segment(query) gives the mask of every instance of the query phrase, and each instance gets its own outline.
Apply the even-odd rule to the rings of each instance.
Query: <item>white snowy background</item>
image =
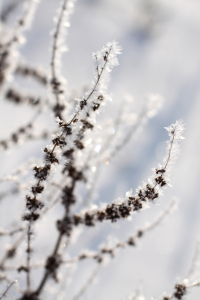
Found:
[[[157,166],[165,154],[165,142],[168,138],[165,128],[181,118],[186,125],[185,139],[181,144],[181,153],[173,171],[172,186],[164,190],[164,195],[149,209],[133,216],[131,221],[122,221],[112,225],[98,225],[96,229],[90,228],[85,230],[74,247],[74,253],[81,249],[89,248],[93,250],[110,235],[123,241],[147,222],[153,221],[175,196],[179,199],[176,211],[166,218],[161,224],[138,241],[137,247],[130,247],[119,251],[115,258],[100,270],[92,285],[88,289],[81,299],[108,300],[112,299],[121,300],[141,286],[145,297],[159,299],[163,292],[171,294],[176,281],[181,281],[187,276],[191,263],[200,228],[200,129],[200,0],[156,0],[81,0],[76,2],[66,42],[69,51],[64,54],[62,62],[62,74],[67,80],[67,86],[76,89],[93,81],[93,62],[91,58],[92,53],[99,50],[110,41],[115,39],[123,49],[119,59],[120,65],[112,71],[109,89],[113,96],[113,101],[106,110],[112,115],[117,114],[120,102],[126,93],[133,96],[136,110],[141,104],[147,95],[153,93],[162,95],[165,99],[161,111],[144,126],[135,137],[113,160],[110,164],[105,166],[97,186],[97,195],[96,202],[110,202],[117,197],[124,196],[126,190],[135,189],[152,174],[151,169]],[[53,21],[59,0],[41,0],[31,28],[26,34],[27,41],[21,49],[24,59],[33,65],[38,65],[48,71],[49,67],[52,39],[50,32],[55,26]],[[29,158],[40,158],[44,142],[16,146],[5,153],[0,152],[0,175],[3,176]],[[33,113],[29,107],[17,108],[2,99],[0,113],[0,139],[5,138],[17,127],[27,121]],[[75,272],[64,299],[72,299],[95,266],[95,262],[80,262],[80,271]],[[185,299],[199,300],[200,289],[197,287],[189,291]],[[9,210],[4,205],[0,212],[0,218],[6,221],[9,217]],[[11,205],[16,206],[15,199],[11,197]],[[144,8],[145,4],[152,4],[151,8]],[[25,91],[27,82],[23,81]],[[52,296],[46,299],[57,299]]]

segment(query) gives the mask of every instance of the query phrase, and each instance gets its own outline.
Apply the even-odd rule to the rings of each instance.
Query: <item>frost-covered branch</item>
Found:
[[[120,106],[118,115],[114,121],[110,120],[108,122],[112,124],[104,124],[102,127],[104,128],[103,132],[103,137],[101,138],[101,142],[99,142],[99,137],[97,145],[93,149],[92,153],[89,155],[90,159],[87,159],[86,162],[87,169],[94,170],[95,171],[88,184],[90,188],[85,198],[84,206],[88,206],[90,204],[97,182],[102,170],[102,166],[106,163],[106,164],[110,164],[110,163],[129,142],[137,133],[140,128],[146,123],[147,123],[148,119],[154,117],[157,113],[162,105],[164,99],[159,95],[155,95],[153,94],[148,96],[142,107],[141,111],[137,114],[132,112],[129,107],[133,105],[133,98],[128,95],[125,97],[125,101],[122,102]],[[105,131],[110,132],[106,139],[104,136],[106,133]]]
[[[105,205],[105,209],[99,209],[95,207],[91,210],[83,211],[82,214],[77,214],[58,222],[58,227],[60,231],[68,235],[72,227],[81,224],[88,226],[94,226],[96,222],[101,222],[107,220],[111,220],[113,223],[119,219],[127,218],[130,215],[135,211],[138,211],[146,207],[146,205],[149,201],[153,201],[158,198],[160,194],[160,190],[168,184],[169,184],[169,177],[171,169],[171,165],[175,162],[180,151],[179,145],[179,141],[183,139],[182,135],[184,128],[182,121],[177,121],[176,123],[166,128],[169,134],[170,138],[168,142],[167,151],[166,157],[164,159],[163,164],[159,164],[158,168],[154,169],[154,174],[149,178],[148,183],[143,185],[143,187],[139,187],[135,196],[132,195],[132,191],[126,193],[126,198],[121,201],[116,201],[109,205]]]
[[[186,294],[188,290],[188,289],[198,286],[200,286],[200,280],[197,280],[192,283],[193,284],[188,285],[184,284],[176,284],[174,288],[174,293],[172,295],[168,296],[165,296],[161,299],[163,300],[167,300],[176,299],[180,300],[183,299],[183,298]]]
[[[34,115],[25,125],[21,126],[16,130],[12,133],[11,133],[10,137],[6,139],[0,140],[0,147],[4,148],[5,149],[9,148],[9,147],[11,143],[16,144],[19,142],[22,137],[29,137],[30,140],[31,138],[30,139],[31,134],[31,130],[32,132],[34,128],[33,126],[36,121],[40,115],[42,111],[40,110],[42,109],[38,109],[36,113]]]
[[[25,237],[25,233],[23,232],[19,238],[13,243],[13,245],[8,248],[5,253],[3,257],[0,262],[0,270],[4,270],[6,269],[5,265],[7,261],[8,260],[13,258],[14,257],[15,257],[17,251],[20,244],[23,242]],[[16,268],[15,269],[16,271]]]
[[[136,246],[137,242],[137,240],[144,236],[145,233],[151,230],[155,227],[160,224],[165,217],[172,212],[175,206],[176,202],[177,201],[172,201],[167,207],[156,219],[156,220],[142,228],[138,229],[136,234],[129,237],[126,241],[122,242],[117,242],[113,245],[110,247],[105,246],[101,248],[99,252],[95,252],[87,251],[87,250],[83,252],[78,256],[77,257],[65,260],[64,258],[61,263],[69,264],[74,263],[87,259],[93,259],[97,261],[98,263],[102,263],[104,260],[104,255],[108,255],[112,258],[114,258],[115,252],[119,249],[123,249],[129,246]]]
[[[61,55],[64,50],[66,50],[64,44],[65,37],[66,33],[66,28],[70,26],[69,19],[69,17],[72,13],[75,0],[62,0],[60,5],[61,5],[60,9],[58,13],[58,19],[56,19],[57,23],[56,26],[55,31],[53,34],[53,42],[51,60],[51,77],[50,81],[54,95],[55,93],[56,103],[53,108],[56,117],[62,118],[61,114],[62,112],[65,108],[65,103],[61,103],[61,96],[64,92],[64,81],[66,85],[66,83],[63,78],[62,79],[59,73],[60,73],[60,67]]]
[[[17,228],[9,231],[8,230],[4,230],[0,229],[0,236],[12,236],[19,232],[23,231],[25,229],[23,227],[19,227],[21,228]]]
[[[29,26],[39,0],[8,0],[11,4],[3,2],[5,9],[2,16],[0,32],[0,87],[1,98],[7,100],[1,105],[9,110],[9,118],[3,115],[2,122],[9,122],[5,129],[12,133],[0,140],[0,148],[7,149],[10,145],[30,140],[23,149],[15,147],[13,154],[7,165],[9,170],[3,170],[4,160],[2,164],[0,183],[0,202],[2,210],[1,218],[0,241],[2,249],[0,255],[0,282],[3,287],[0,299],[7,297],[16,277],[20,279],[20,288],[13,293],[18,300],[33,300],[70,298],[77,300],[83,296],[107,258],[113,259],[120,249],[137,246],[138,240],[161,223],[164,218],[170,213],[175,203],[173,203],[153,222],[136,230],[135,234],[129,236],[125,234],[123,239],[106,242],[103,236],[111,222],[126,219],[130,220],[133,214],[148,207],[150,203],[155,203],[170,182],[171,166],[175,163],[179,150],[179,142],[182,138],[183,124],[179,121],[167,128],[170,138],[168,143],[166,156],[162,164],[153,170],[153,174],[133,195],[132,190],[127,192],[125,196],[105,204],[85,209],[84,204],[91,199],[97,178],[105,163],[112,161],[115,170],[114,157],[121,151],[149,118],[156,114],[162,103],[162,97],[155,95],[149,96],[138,112],[132,97],[128,97],[122,102],[116,119],[112,120],[111,110],[103,109],[111,99],[108,90],[108,84],[113,67],[118,65],[117,55],[122,51],[115,41],[109,43],[100,51],[93,54],[94,66],[94,79],[90,87],[84,88],[82,82],[79,89],[67,88],[65,79],[61,75],[61,54],[66,50],[65,37],[75,0],[60,0],[60,6],[56,14],[55,27],[52,33],[52,42],[49,71],[45,72],[43,66],[40,70],[26,51],[37,51],[37,58],[44,63],[46,59],[36,41],[19,54],[20,44],[24,43],[25,31]],[[195,257],[188,281],[176,285],[170,297],[164,296],[163,300],[182,299],[189,288],[200,285],[200,281],[193,281],[198,258]],[[90,264],[94,264],[95,268],[88,278],[82,278],[84,283],[81,287],[79,277],[81,268]],[[25,164],[16,170],[11,165],[25,160],[32,155],[41,157],[37,145],[42,148],[42,158]],[[103,242],[96,251],[85,250],[98,245],[97,237],[105,224],[106,230],[101,232]],[[66,287],[72,278],[71,270],[75,271],[74,289],[66,293]],[[43,2],[36,19],[36,24],[41,25],[42,10],[46,7]],[[16,118],[21,119],[23,125],[10,129]],[[28,122],[23,123],[23,117],[33,110]],[[144,300],[137,292],[130,300]],[[14,12],[17,8],[13,20],[5,21],[10,13]],[[90,194],[83,205],[87,187],[91,187]],[[49,140],[46,147],[44,141],[35,141],[41,138]],[[57,124],[51,124],[52,112]],[[121,86],[115,96],[119,98],[121,91]],[[107,112],[107,116],[100,115],[103,110]],[[9,153],[3,153],[1,157],[6,158]],[[21,8],[17,6],[19,2],[24,2]],[[32,65],[26,64],[27,60],[32,60]],[[26,103],[32,105],[12,105]],[[52,281],[57,283],[54,289]],[[40,92],[46,93],[44,98]],[[31,34],[31,38],[36,36]]]
[[[24,214],[23,219],[28,221],[27,240],[27,282],[28,292],[30,295],[30,259],[31,247],[32,223],[38,219],[40,215],[38,211],[43,208],[44,204],[37,197],[42,194],[44,190],[44,183],[49,176],[53,165],[59,164],[58,150],[67,147],[66,150],[70,150],[74,143],[77,145],[77,135],[79,134],[80,130],[85,124],[87,116],[91,114],[95,115],[101,104],[108,98],[107,93],[107,85],[109,74],[113,67],[119,63],[116,57],[120,50],[116,42],[108,44],[102,51],[95,54],[97,58],[100,70],[98,74],[95,74],[95,79],[90,90],[77,106],[75,114],[72,116],[70,121],[67,123],[58,119],[58,124],[61,132],[52,140],[52,145],[44,148],[44,165],[40,167],[34,167],[34,174],[36,181],[35,185],[32,186],[31,191],[32,195],[26,195],[26,205],[28,213]],[[51,264],[52,258],[55,259],[64,233],[59,228],[59,235],[53,254],[47,260],[46,271],[43,280],[35,293],[40,294],[50,274],[54,273],[60,262],[56,263],[54,272],[53,273]],[[66,213],[68,213],[67,209]]]
[[[169,296],[164,295],[162,298],[162,300],[167,300],[176,299],[180,300],[186,295],[188,290],[194,287],[200,286],[200,284],[199,275],[197,278],[199,279],[193,279],[195,272],[197,268],[197,265],[199,261],[199,244],[197,243],[195,251],[191,264],[188,275],[185,278],[182,283],[176,283],[174,287],[174,292]]]
[[[0,87],[2,88],[3,84],[6,83],[9,73],[11,74],[14,71],[16,62],[16,47],[21,43],[22,39],[22,34],[30,25],[37,5],[39,1],[35,0],[31,0],[30,2],[26,1],[24,5],[24,11],[23,15],[19,19],[16,25],[10,35],[3,35],[2,40],[0,46]]]
[[[17,65],[15,72],[18,75],[20,75],[26,78],[26,77],[30,77],[34,79],[42,85],[46,86],[48,82],[47,74],[46,74],[39,69],[40,68],[35,68],[32,66],[27,65],[20,63],[22,64]]]

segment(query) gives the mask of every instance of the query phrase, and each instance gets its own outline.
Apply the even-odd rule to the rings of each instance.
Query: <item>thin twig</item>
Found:
[[[15,285],[16,281],[13,281],[7,288],[4,293],[0,296],[0,299],[3,299],[3,297],[6,297],[7,293],[11,288],[13,285],[14,283]]]
[[[78,292],[72,299],[73,300],[78,300],[85,292],[93,282],[100,269],[100,265],[97,265],[85,283]]]
[[[59,98],[60,92],[59,87],[60,83],[57,78],[56,71],[56,58],[58,47],[58,40],[60,32],[62,22],[64,14],[68,0],[64,0],[63,3],[61,10],[60,16],[59,17],[54,35],[52,51],[51,64],[51,76],[52,76],[51,80],[57,103],[58,105],[59,103]]]

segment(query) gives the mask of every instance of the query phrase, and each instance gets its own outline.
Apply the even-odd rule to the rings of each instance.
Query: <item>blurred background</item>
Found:
[[[172,186],[164,190],[164,194],[151,208],[134,215],[131,221],[120,221],[113,225],[107,224],[97,226],[96,230],[89,228],[84,230],[84,234],[80,234],[78,243],[71,246],[70,251],[75,253],[84,248],[96,250],[99,244],[103,242],[108,235],[123,241],[146,223],[153,221],[174,197],[178,198],[177,210],[170,215],[157,227],[139,240],[137,247],[120,250],[116,257],[100,270],[93,283],[87,290],[81,299],[107,300],[112,299],[120,300],[134,292],[138,287],[142,288],[145,299],[159,299],[163,292],[172,293],[174,284],[186,278],[191,264],[200,228],[200,201],[199,197],[200,159],[200,85],[200,0],[194,0],[122,0],[84,0],[76,2],[66,40],[67,51],[62,58],[62,74],[67,80],[66,89],[81,90],[93,81],[93,68],[92,53],[99,50],[110,41],[116,40],[122,48],[122,53],[119,57],[119,66],[112,71],[109,87],[113,100],[105,110],[109,117],[116,116],[125,94],[131,95],[134,99],[131,103],[133,111],[137,112],[149,94],[160,94],[164,99],[162,109],[141,128],[134,137],[118,154],[109,165],[104,166],[96,186],[95,203],[110,202],[117,197],[123,197],[128,190],[134,190],[151,176],[153,167],[157,167],[165,155],[167,134],[164,128],[177,120],[182,119],[185,124],[185,139],[181,144],[181,153],[172,175]],[[39,66],[49,73],[52,38],[50,34],[55,26],[53,19],[58,6],[58,0],[40,0],[31,28],[25,34],[26,41],[20,49],[23,60],[35,66]],[[15,146],[0,154],[0,176],[5,175],[29,158],[41,159],[41,149],[46,145],[46,141],[37,141]],[[19,125],[29,120],[33,108],[27,106],[17,107],[1,98],[0,121],[0,138],[4,139]],[[82,262],[69,285],[67,299],[71,299],[77,291],[77,286],[81,286],[94,268],[94,262]],[[31,82],[20,79],[14,83],[26,90],[30,90],[44,96],[46,92]],[[7,20],[7,25],[12,27],[21,11],[20,4]],[[195,300],[199,299],[200,291],[198,287],[190,290],[185,298]],[[44,118],[39,121],[40,126],[51,126],[53,119]],[[2,220],[9,218],[5,206],[0,213]],[[11,0],[5,0],[2,3],[2,8]],[[13,196],[9,200],[15,207]]]

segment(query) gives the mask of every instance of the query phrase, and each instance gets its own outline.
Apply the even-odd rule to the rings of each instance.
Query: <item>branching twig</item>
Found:
[[[122,249],[123,249],[128,246],[136,246],[137,240],[139,238],[143,237],[145,233],[151,230],[155,227],[160,224],[165,217],[172,212],[177,202],[173,200],[167,207],[160,215],[160,216],[156,218],[157,219],[148,225],[142,228],[138,229],[136,234],[132,236],[131,236],[124,242],[117,242],[114,246],[110,247],[101,247],[101,249],[99,252],[95,252],[85,251],[78,256],[74,258],[66,260],[62,259],[62,263],[68,264],[72,264],[86,259],[93,259],[97,261],[98,263],[102,263],[105,255],[110,255],[111,258],[113,258],[116,250],[121,248]]]

